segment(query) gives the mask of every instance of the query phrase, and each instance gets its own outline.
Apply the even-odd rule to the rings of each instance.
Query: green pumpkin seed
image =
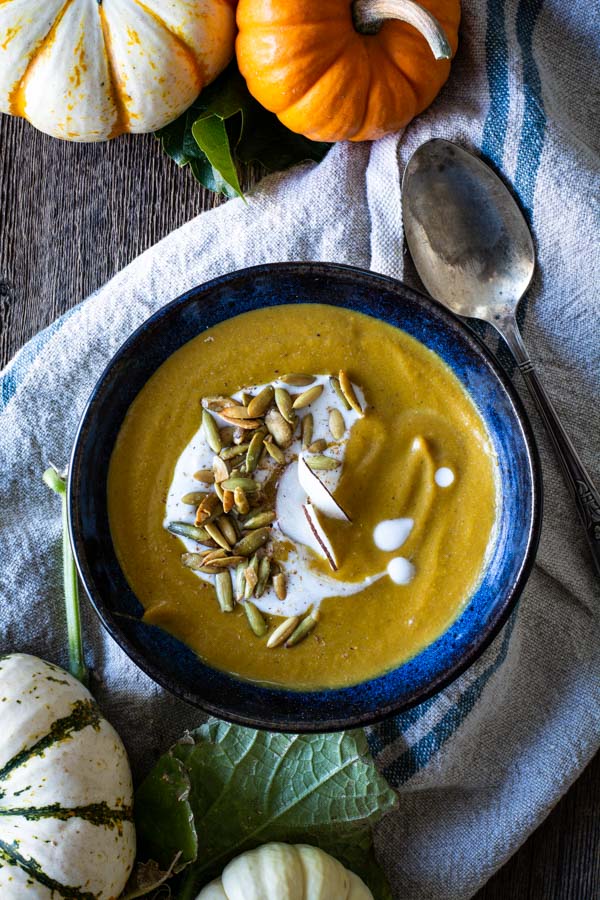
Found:
[[[207,522],[204,526],[210,537],[221,547],[226,550],[230,550],[231,548],[230,544],[225,537],[218,526],[213,522]]]
[[[317,399],[322,393],[324,389],[322,383],[309,388],[297,396],[293,402],[292,407],[295,410],[303,408],[309,405]]]
[[[232,583],[230,573],[226,571],[215,574],[215,590],[220,607],[223,612],[231,612],[234,608]]]
[[[241,401],[244,406],[248,406],[249,403],[252,399],[252,395],[247,391],[242,391],[241,396]]]
[[[271,435],[269,439],[264,441],[264,446],[267,452],[278,464],[283,465],[285,462],[285,454],[273,440]]]
[[[308,450],[312,453],[319,453],[326,449],[328,445],[327,441],[324,439],[320,439],[315,441],[309,446]]]
[[[341,390],[349,405],[362,417],[364,414],[357,397],[352,384],[347,374],[344,370],[340,370],[339,375],[339,381]]]
[[[277,597],[281,600],[285,600],[287,593],[285,578],[282,572],[279,572],[273,576],[273,586]]]
[[[253,479],[244,477],[239,475],[233,475],[221,483],[222,488],[225,490],[232,490],[235,492],[236,488],[240,488],[245,492],[251,493],[259,490],[259,486]]]
[[[202,424],[206,439],[209,446],[213,451],[215,453],[219,453],[222,448],[222,442],[218,427],[214,419],[211,414],[207,409],[202,409]]]
[[[204,528],[193,525],[189,523],[179,522],[172,522],[167,525],[167,530],[172,534],[190,539],[200,543],[204,543],[211,538],[208,533]]]
[[[238,456],[240,456],[246,453],[250,445],[250,444],[246,442],[226,448],[222,450],[220,455],[223,460],[230,460]]]
[[[305,457],[305,461],[312,470],[332,470],[337,469],[340,465],[340,461],[324,455],[318,454],[310,457]]]
[[[334,390],[338,397],[344,409],[349,410],[351,407],[344,394],[341,388],[340,383],[338,378],[332,375],[329,380],[330,385]]]
[[[244,515],[248,513],[249,509],[249,503],[245,493],[242,488],[236,487],[234,490],[234,501],[236,508],[240,514]]]
[[[218,568],[228,568],[237,567],[242,562],[247,563],[244,557],[238,556],[229,556],[225,555],[222,557],[216,557],[210,560],[205,560],[206,563]]]
[[[254,593],[255,597],[259,598],[263,595],[267,585],[271,570],[271,566],[270,559],[265,556],[260,560],[258,574],[258,581]]]
[[[345,432],[346,428],[344,419],[341,413],[337,408],[330,409],[329,420],[329,429],[332,435],[335,440],[341,440]]]
[[[284,450],[292,444],[294,428],[281,414],[278,409],[271,408],[267,413],[265,419],[265,425],[277,444]]]
[[[271,649],[281,645],[295,630],[300,620],[298,616],[294,616],[287,618],[274,630],[268,639],[266,646]]]
[[[258,465],[262,453],[263,447],[264,436],[261,432],[257,432],[253,436],[248,448],[245,465],[246,472],[251,473],[255,471]]]
[[[190,506],[197,507],[207,495],[206,492],[191,492],[186,494],[181,498],[181,502],[185,504]]]
[[[232,426],[226,426],[219,429],[221,439],[223,446],[229,446],[233,443],[233,439],[234,429]]]
[[[301,426],[302,442],[302,449],[306,451],[312,441],[314,422],[312,413],[308,413],[303,417]]]
[[[193,478],[198,481],[205,484],[212,484],[214,481],[214,475],[212,469],[202,469],[194,473]]]
[[[214,483],[214,489],[217,496],[221,502],[223,502],[225,493],[223,489],[220,484],[216,483]]]
[[[314,629],[319,621],[320,615],[317,609],[303,619],[297,626],[285,643],[285,648],[290,648],[296,645],[306,638]]]
[[[272,385],[268,385],[255,396],[253,396],[248,404],[248,410],[251,418],[261,418],[266,412],[272,403],[274,392]]]
[[[292,386],[302,387],[310,385],[315,381],[315,377],[310,375],[297,373],[282,375],[278,380],[283,382]]]
[[[268,626],[264,617],[260,611],[253,603],[246,599],[243,603],[244,610],[251,629],[257,637],[263,637],[268,630]]]
[[[254,553],[268,541],[271,535],[271,527],[264,527],[252,531],[241,539],[233,548],[236,555],[246,556],[249,557]]]
[[[275,511],[266,511],[262,512],[258,512],[251,514],[248,518],[244,520],[243,525],[244,529],[255,529],[269,525],[275,521],[276,515]]]
[[[279,387],[275,389],[275,400],[278,410],[286,421],[291,424],[295,424],[296,418],[295,414],[292,408],[292,398],[286,389]]]
[[[217,524],[227,541],[231,544],[237,543],[237,535],[231,519],[228,516],[224,515],[217,518]]]

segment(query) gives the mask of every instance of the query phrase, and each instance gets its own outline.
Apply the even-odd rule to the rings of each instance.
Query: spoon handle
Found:
[[[514,317],[502,321],[499,330],[511,350],[550,437],[563,472],[563,476],[573,498],[589,544],[597,573],[600,577],[600,495],[578,455],[533,367]]]

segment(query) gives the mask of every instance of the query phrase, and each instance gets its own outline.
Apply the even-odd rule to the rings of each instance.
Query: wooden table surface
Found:
[[[193,216],[220,202],[200,189],[187,172],[181,171],[163,155],[152,136],[120,139],[104,145],[68,145],[39,134],[22,121],[0,116],[0,368],[33,335],[105,282],[134,257]],[[600,757],[595,759],[544,823],[477,896],[477,900],[595,900],[600,897]]]

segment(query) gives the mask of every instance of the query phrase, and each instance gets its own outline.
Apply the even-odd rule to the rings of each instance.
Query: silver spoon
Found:
[[[461,316],[478,318],[491,324],[501,334],[515,359],[551,439],[586,535],[596,569],[600,576],[600,495],[581,461],[533,367],[517,325],[516,312],[520,300],[530,285],[535,265],[534,247],[528,226],[512,195],[492,170],[479,159],[453,143],[434,138],[419,147],[409,161],[404,174],[402,188],[403,219],[408,246],[420,277],[431,296]]]

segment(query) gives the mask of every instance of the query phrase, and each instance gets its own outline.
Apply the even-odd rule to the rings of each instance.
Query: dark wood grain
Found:
[[[201,190],[188,173],[180,170],[164,156],[152,136],[120,139],[107,145],[68,145],[39,134],[23,122],[0,116],[0,365],[4,365],[24,342],[107,280],[133,258],[186,220],[221,201]],[[477,900],[594,900],[600,896],[600,758],[595,760],[539,829],[477,896]]]

